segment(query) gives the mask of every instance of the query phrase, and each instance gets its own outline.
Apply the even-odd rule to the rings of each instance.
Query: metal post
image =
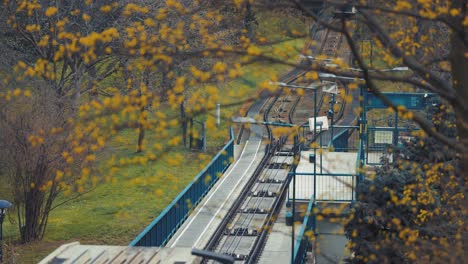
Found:
[[[393,142],[394,148],[396,148],[398,144],[398,111],[395,111],[395,120],[394,129]]]
[[[293,198],[292,205],[292,221],[291,246],[291,263],[294,263],[295,238],[295,223],[296,203],[296,166],[298,165],[294,165],[293,170],[293,195],[292,200]],[[300,148],[299,144],[300,142],[299,135],[295,135],[297,136],[294,136],[294,148],[293,146],[294,154],[294,162],[295,162],[301,157],[298,157],[298,156],[300,152]],[[296,132],[299,133],[299,131]]]
[[[220,109],[220,105],[218,102],[216,105],[216,126],[219,127],[220,125],[220,114],[221,116]]]
[[[317,114],[317,91],[315,88],[314,93],[314,126],[313,130],[314,136],[314,140],[316,140],[316,126],[317,120],[316,122]]]
[[[187,139],[186,140],[187,132],[187,119],[185,111],[184,103],[183,101],[180,105],[181,117],[182,127],[182,131],[183,141],[184,147],[186,147]]]
[[[366,145],[367,135],[367,106],[366,108],[367,102],[367,89],[364,85],[360,85],[360,93],[362,98],[361,105],[362,110],[361,113],[361,125],[360,123],[361,132],[360,130],[361,136],[361,156],[360,158],[362,166],[365,164],[364,152],[369,152],[366,150],[367,144]]]
[[[355,200],[354,198],[354,194],[356,186],[355,187],[354,180],[354,176],[351,176],[352,182],[352,186],[351,184],[352,188],[352,190],[351,197],[352,195],[351,199],[352,197],[351,201],[351,205],[353,204]]]
[[[334,106],[336,102],[335,101],[335,94],[332,94],[332,99],[331,112],[332,110],[331,115],[331,143],[333,147],[334,128]]]
[[[294,229],[295,223],[295,211],[296,193],[296,173],[294,169],[293,176],[293,193],[292,212],[292,224],[291,243],[291,263],[294,263],[294,257],[295,239],[295,227]]]
[[[322,124],[320,124],[320,133],[319,131],[320,135],[319,133],[320,143],[320,150],[323,150],[322,149]],[[323,173],[322,168],[323,170],[323,161],[322,157],[323,152],[321,151],[320,155],[320,163],[321,161],[320,171],[321,175]]]
[[[317,115],[317,89],[315,89],[314,92],[314,129],[313,127],[314,135],[314,142],[316,139],[316,129],[317,119],[316,121]],[[316,192],[317,188],[316,187],[316,167],[317,149],[318,148],[314,147],[314,155],[315,159],[314,164],[314,197],[317,197]]]
[[[367,138],[367,121],[366,117],[367,113],[366,114],[367,94],[367,89],[364,85],[360,85],[360,94],[361,100],[360,104],[361,108],[361,114],[359,119],[359,123],[360,147],[361,151],[359,159],[358,177],[356,185],[358,185],[363,179],[363,177],[362,170],[365,163],[365,156],[364,152],[368,153],[367,152],[365,142]]]
[[[189,123],[189,149],[192,149],[193,137],[193,118],[190,118]]]
[[[203,122],[202,125],[202,151],[205,152],[206,152],[206,137],[207,139],[206,132],[206,122]]]
[[[398,140],[398,110],[395,111],[394,129],[392,141],[393,141],[393,146],[392,150],[393,160],[395,160],[396,152],[397,152]]]

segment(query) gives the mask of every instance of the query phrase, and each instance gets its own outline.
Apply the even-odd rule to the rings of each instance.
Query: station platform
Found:
[[[354,191],[356,183],[356,167],[357,153],[345,152],[330,152],[323,150],[316,150],[315,161],[311,161],[311,155],[314,155],[314,150],[302,151],[300,161],[296,169],[296,200],[308,200],[315,194],[316,201],[351,201],[354,197]],[[315,164],[315,170],[317,175],[314,181],[314,162]],[[289,191],[289,198],[293,195],[292,188]],[[317,186],[314,188],[314,182]]]
[[[159,263],[156,257],[161,249],[157,247],[137,247],[121,246],[99,245],[82,245],[78,242],[72,242],[61,246],[38,263],[41,264],[55,264],[60,263],[69,264],[92,264],[115,263],[128,263],[151,264]]]
[[[290,263],[291,259],[291,250],[292,240],[291,242],[292,227],[287,225],[286,224],[286,212],[290,210],[284,204],[278,216],[278,218],[274,224],[268,237],[262,254],[258,262],[258,263],[262,264],[279,263]],[[295,235],[294,240],[296,240],[301,227],[301,223],[297,222],[295,224]]]

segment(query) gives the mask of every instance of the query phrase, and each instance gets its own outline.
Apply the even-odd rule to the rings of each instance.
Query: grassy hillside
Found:
[[[223,108],[223,118],[222,127],[217,131],[210,132],[208,139],[210,153],[204,154],[192,152],[181,146],[170,151],[159,161],[138,166],[134,165],[123,168],[117,171],[110,182],[97,186],[94,190],[83,195],[79,198],[60,207],[51,212],[46,235],[43,241],[22,245],[17,244],[19,237],[18,227],[12,214],[5,219],[4,228],[5,251],[7,260],[13,263],[35,263],[62,244],[74,241],[79,241],[83,244],[103,244],[126,245],[172,201],[179,192],[193,179],[203,166],[224,142],[227,136],[230,117],[240,111],[242,104],[227,108]],[[295,61],[298,57],[298,52],[304,44],[304,39],[290,39],[281,37],[281,32],[275,29],[281,25],[299,31],[304,31],[305,27],[302,21],[294,17],[279,13],[273,14],[267,12],[258,14],[259,22],[258,31],[271,35],[273,40],[283,40],[275,44],[262,46],[263,51],[283,51],[285,57]],[[243,99],[257,95],[257,83],[270,80],[274,74],[280,75],[288,70],[288,66],[257,62],[243,67],[244,77],[219,85],[223,93],[235,90],[236,93],[241,93]],[[129,130],[120,134],[126,140],[107,150],[121,157],[134,157],[137,138],[136,130]],[[4,197],[8,197],[9,189],[0,176],[0,194]],[[166,160],[177,158],[183,166],[173,166]],[[147,136],[151,145],[151,136]]]

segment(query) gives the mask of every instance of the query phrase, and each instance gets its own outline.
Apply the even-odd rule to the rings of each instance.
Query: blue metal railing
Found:
[[[296,194],[296,201],[309,201],[310,195],[314,195],[315,202],[354,202],[355,198],[356,180],[356,174],[346,173],[316,173],[296,172],[291,174],[301,178],[301,184],[304,186],[314,186],[309,188],[304,195],[304,189],[300,190],[301,194]],[[325,180],[325,178],[330,178],[329,180]],[[330,188],[334,189],[331,192]]]
[[[383,165],[383,159],[389,159],[390,162],[392,162],[392,152],[389,152],[389,147],[393,145],[399,146],[399,140],[406,135],[408,137],[410,137],[412,131],[419,130],[418,128],[398,127],[368,127],[368,133],[365,144],[366,144],[365,155],[365,164],[372,165]]]
[[[337,131],[333,137],[328,144],[329,148],[332,147],[334,152],[353,152],[357,151],[358,146],[359,134],[358,136],[359,130],[359,126],[334,126],[334,130]]]
[[[313,209],[315,205],[315,200],[313,196],[309,202],[307,211],[304,217],[303,223],[300,231],[296,240],[294,251],[294,264],[300,264],[305,263],[308,249],[311,248],[312,238],[315,234],[313,233],[315,229],[316,222],[316,218],[313,214]]]
[[[232,161],[234,149],[234,137],[232,127],[230,130],[230,139],[224,147],[181,193],[164,209],[162,213],[145,228],[128,246],[164,246],[186,219],[189,215],[191,211],[209,191],[219,178],[218,176],[226,170]]]
[[[360,139],[358,148],[356,165],[357,185],[362,182],[363,178],[364,178],[364,174],[363,170],[365,162],[364,157],[364,152],[365,150],[363,149],[364,147],[361,141],[364,139]]]

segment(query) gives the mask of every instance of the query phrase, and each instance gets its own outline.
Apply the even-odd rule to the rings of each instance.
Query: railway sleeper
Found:
[[[285,181],[278,179],[271,178],[268,178],[264,179],[260,179],[256,182],[261,183],[282,183]]]
[[[250,196],[255,197],[276,197],[278,193],[269,191],[262,190],[260,191],[254,191],[250,192]]]
[[[291,165],[292,164],[284,163],[269,163],[267,166],[268,169],[288,169]]]
[[[290,151],[277,151],[276,153],[275,151],[275,156],[294,156],[294,153]]]
[[[241,209],[237,212],[241,213],[250,214],[268,214],[270,211],[270,209],[260,208],[243,208],[245,209]]]
[[[292,152],[293,150],[293,146],[291,145],[283,145],[282,150],[281,148],[281,152]]]
[[[244,227],[240,227],[240,228],[229,229],[225,230],[224,235],[229,236],[256,236],[259,234],[258,230],[245,228]]]
[[[235,261],[243,261],[247,259],[248,257],[248,255],[243,254],[229,253],[225,252],[222,254],[227,255],[228,255],[234,258]]]
[[[279,112],[283,113],[287,112],[287,110],[281,107],[279,107],[275,109],[274,112],[277,113],[281,113]]]

